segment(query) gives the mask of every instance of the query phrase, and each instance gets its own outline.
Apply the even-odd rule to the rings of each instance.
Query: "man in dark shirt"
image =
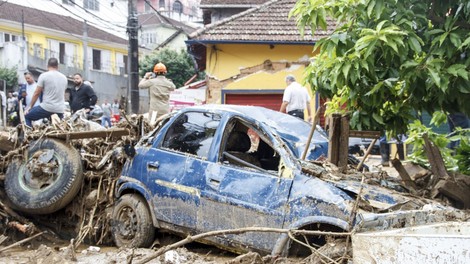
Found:
[[[95,106],[97,99],[97,97],[91,86],[84,83],[82,76],[78,73],[74,74],[74,79],[75,87],[71,90],[70,97],[70,107],[73,114],[80,109],[86,109],[86,112],[90,112],[91,108]]]

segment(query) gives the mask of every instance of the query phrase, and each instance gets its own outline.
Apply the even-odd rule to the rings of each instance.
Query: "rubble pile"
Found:
[[[0,164],[0,179],[4,181],[9,165],[29,159],[43,167],[37,174],[40,175],[59,168],[55,164],[43,166],[40,159],[51,160],[52,153],[39,153],[32,158],[28,153],[38,141],[48,138],[62,141],[79,153],[84,177],[77,194],[69,204],[57,212],[31,217],[17,213],[7,202],[0,202],[0,229],[13,231],[29,238],[34,234],[40,234],[49,239],[56,237],[55,232],[60,232],[61,238],[73,239],[70,246],[73,251],[84,242],[100,245],[111,245],[112,241],[110,224],[116,183],[127,157],[126,149],[155,127],[147,122],[143,116],[126,117],[116,127],[105,129],[95,122],[87,120],[85,115],[79,114],[62,121],[54,121],[49,124],[44,124],[34,129],[30,129],[20,126],[9,131],[0,132],[0,153],[2,157]],[[452,179],[442,179],[430,171],[415,165],[406,165],[404,170],[399,170],[401,178],[390,177],[384,172],[361,172],[350,166],[345,174],[332,164],[325,161],[300,161],[303,173],[319,178],[332,184],[356,198],[357,210],[375,213],[383,213],[395,211],[421,209],[426,206],[442,208],[443,204],[463,209],[469,209],[470,176],[452,175]],[[404,198],[396,197],[396,203],[392,206],[385,203],[367,201],[363,197],[379,196],[383,189],[362,189],[362,183],[388,189],[392,195],[396,191],[402,193]],[[271,263],[272,261],[255,254],[241,256],[230,263]],[[343,250],[339,250],[339,259],[347,258],[348,254]],[[6,196],[3,192],[4,188],[0,188],[0,197],[2,201],[7,201]],[[0,239],[0,244],[9,239],[4,237]],[[317,263],[313,260],[306,260],[306,263]],[[355,211],[350,218],[354,219]]]
[[[0,205],[0,217],[5,220],[11,218],[20,222],[14,229],[18,230],[27,235],[33,232],[19,230],[27,226],[34,226],[37,232],[36,226],[48,228],[50,232],[60,232],[62,236],[75,237],[75,247],[85,241],[97,244],[111,244],[110,225],[110,207],[114,201],[114,186],[126,159],[123,149],[126,145],[139,140],[140,136],[151,129],[150,125],[144,122],[142,116],[135,116],[130,119],[119,123],[116,127],[105,129],[95,122],[87,120],[85,115],[79,113],[65,120],[42,125],[33,129],[18,127],[4,132],[0,135],[2,142],[7,142],[0,147],[2,159],[0,166],[1,179],[4,180],[8,167],[13,161],[27,158],[28,149],[40,139],[49,138],[55,138],[64,141],[72,147],[79,151],[82,161],[84,180],[78,193],[71,203],[61,210],[51,214],[39,215],[29,218],[17,214],[9,208],[14,207],[5,202]],[[0,192],[3,201],[7,200],[3,186]],[[13,226],[4,226],[5,230]]]

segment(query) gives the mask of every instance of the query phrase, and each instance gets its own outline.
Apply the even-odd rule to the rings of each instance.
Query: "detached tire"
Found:
[[[83,177],[83,172],[80,155],[77,150],[61,141],[52,139],[43,139],[31,143],[26,160],[14,160],[8,167],[6,172],[5,183],[6,194],[16,210],[31,214],[48,214],[59,210],[71,202],[81,188]]]
[[[115,205],[114,204],[112,219],[112,232],[115,243],[118,247],[141,248],[146,248],[151,246],[154,241],[155,233],[155,228],[153,224],[151,215],[145,199],[136,194],[126,194],[119,198]]]

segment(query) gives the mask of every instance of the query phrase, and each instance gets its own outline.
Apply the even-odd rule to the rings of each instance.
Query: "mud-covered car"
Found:
[[[384,225],[375,214],[354,216],[353,209],[357,195],[361,193],[361,203],[367,203],[371,212],[386,211],[391,208],[399,208],[410,200],[378,186],[368,186],[352,180],[326,180],[308,173],[321,167],[300,159],[312,125],[297,118],[278,112],[259,107],[219,105],[187,108],[169,117],[154,131],[139,141],[135,148],[127,150],[134,157],[127,161],[116,186],[117,201],[113,208],[112,229],[114,240],[118,246],[147,247],[153,243],[156,229],[165,229],[185,235],[217,230],[259,226],[263,227],[335,231],[349,231],[361,220],[367,220],[369,224]],[[253,232],[240,235],[227,235],[208,238],[204,241],[239,252],[251,250],[275,254],[297,253],[303,248],[292,243],[286,234]],[[308,151],[307,160],[313,160],[327,153],[328,141],[323,133],[316,131]],[[325,237],[311,236],[307,239],[316,245],[325,244]]]

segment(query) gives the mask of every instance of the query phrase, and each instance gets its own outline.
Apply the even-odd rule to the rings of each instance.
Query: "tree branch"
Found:
[[[188,237],[175,243],[161,248],[154,253],[135,263],[138,264],[143,264],[148,262],[154,259],[168,251],[182,246],[189,243],[208,237],[215,236],[231,234],[240,234],[250,232],[257,232],[280,233],[284,233],[296,235],[297,234],[315,235],[344,236],[349,236],[352,234],[348,232],[332,232],[316,231],[308,230],[286,229],[271,228],[261,227],[244,227],[246,228],[232,229],[212,231]]]

